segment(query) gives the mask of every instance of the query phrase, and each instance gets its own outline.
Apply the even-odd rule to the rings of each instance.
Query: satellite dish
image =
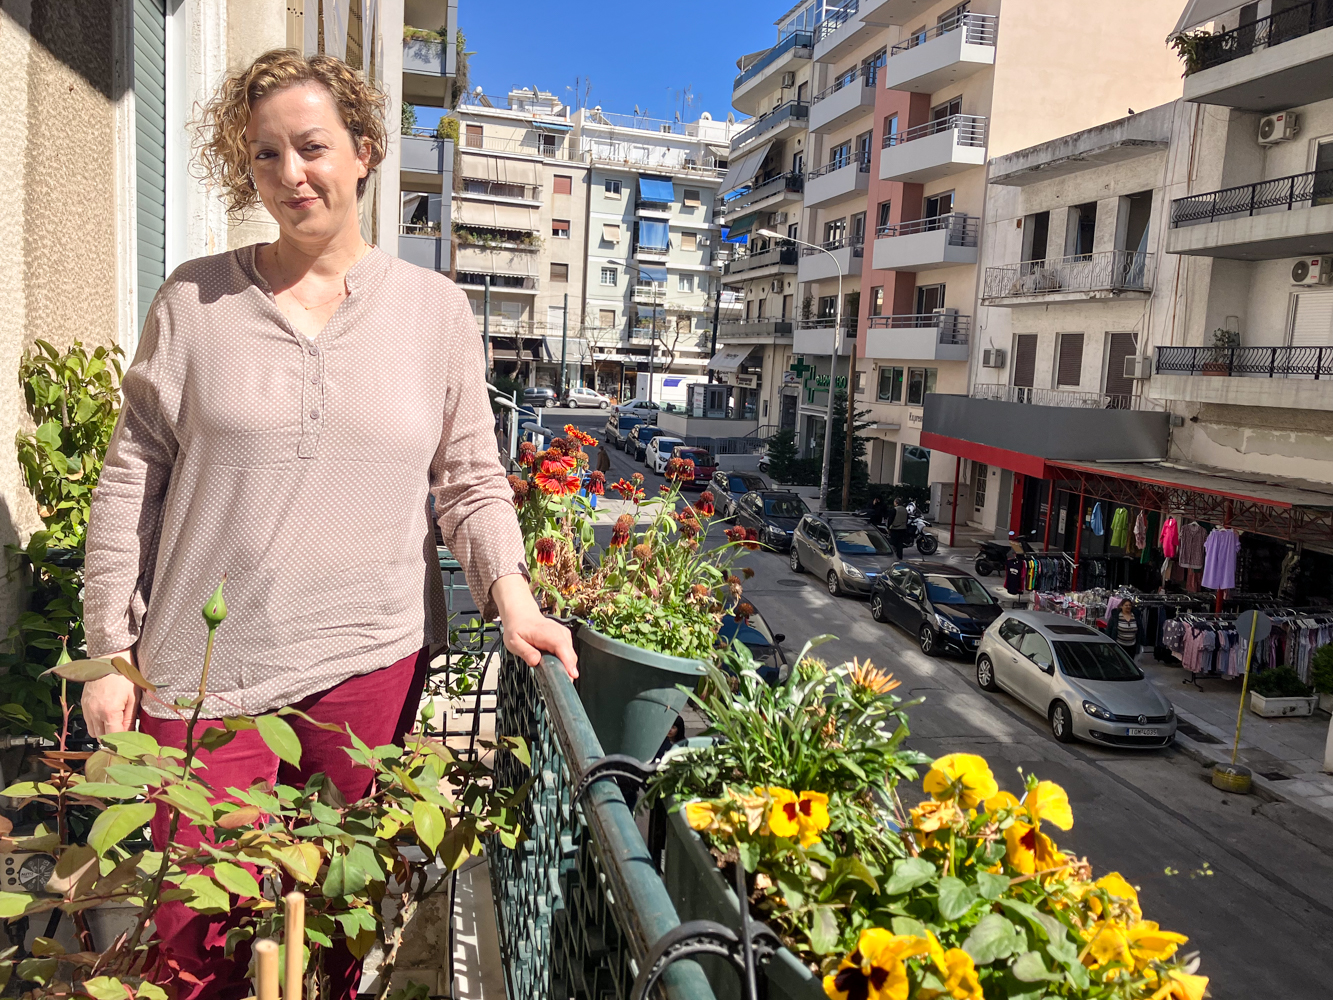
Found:
[[[726,120],[728,124],[735,124],[735,117],[734,113],[729,112]]]
[[[700,118],[701,121],[711,121],[712,119],[711,114],[705,111],[706,112],[701,113]]]

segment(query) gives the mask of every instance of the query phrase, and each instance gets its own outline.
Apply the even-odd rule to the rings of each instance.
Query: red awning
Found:
[[[1051,478],[1047,469],[1048,461],[1040,457],[926,431],[922,431],[920,437],[921,446],[988,465],[1040,478]]]

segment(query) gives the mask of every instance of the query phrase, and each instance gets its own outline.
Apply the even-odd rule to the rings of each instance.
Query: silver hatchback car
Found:
[[[1172,742],[1178,725],[1174,708],[1119,645],[1105,634],[1064,616],[1045,612],[1011,611],[996,620],[986,631],[977,647],[976,672],[979,685],[986,691],[1004,690],[1047,717],[1055,739],[1067,743],[1079,738],[1097,744],[1124,747],[1162,747]]]
[[[799,573],[808,571],[825,580],[829,593],[835,596],[843,593],[861,595],[869,594],[879,576],[886,572],[896,561],[891,545],[882,532],[868,521],[851,515],[836,513],[808,513],[797,525],[792,536],[788,562],[792,571]]]

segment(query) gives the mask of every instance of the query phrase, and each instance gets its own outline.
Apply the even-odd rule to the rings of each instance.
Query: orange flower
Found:
[[[589,477],[588,492],[598,496],[604,495],[605,489],[605,475],[600,471],[593,471]]]
[[[519,464],[525,467],[531,466],[534,462],[537,450],[534,444],[529,441],[524,441],[520,443],[518,451],[518,458]]]
[[[752,528],[745,528],[743,545],[748,550],[758,550],[760,547],[758,539],[759,538],[757,530]]]
[[[707,516],[712,516],[715,512],[715,495],[710,491],[706,490],[701,494],[698,509],[701,514]]]
[[[598,441],[585,432],[571,424],[566,424],[563,429],[566,437],[586,447],[597,447]]]
[[[578,476],[572,475],[562,461],[546,459],[541,464],[541,471],[534,476],[534,480],[539,488],[546,493],[556,495],[569,495],[577,492],[580,487],[580,481]]]
[[[622,514],[615,523],[609,545],[614,548],[622,547],[628,542],[635,522],[633,516],[629,514]]]
[[[537,540],[535,547],[535,552],[536,560],[539,565],[553,565],[555,561],[556,545],[555,540],[549,537],[544,537]]]

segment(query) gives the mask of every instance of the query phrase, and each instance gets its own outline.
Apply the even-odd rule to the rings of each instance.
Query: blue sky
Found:
[[[587,104],[620,113],[632,113],[636,103],[643,113],[668,120],[680,109],[680,92],[690,86],[696,99],[681,120],[693,120],[704,110],[721,120],[730,112],[731,85],[738,56],[772,45],[777,37],[772,23],[788,9],[791,3],[708,0],[671,0],[616,2],[505,0],[459,0],[459,21],[471,58],[471,87],[480,84],[488,95],[504,96],[511,87],[534,86],[552,92],[571,105],[576,77],[592,82]]]

